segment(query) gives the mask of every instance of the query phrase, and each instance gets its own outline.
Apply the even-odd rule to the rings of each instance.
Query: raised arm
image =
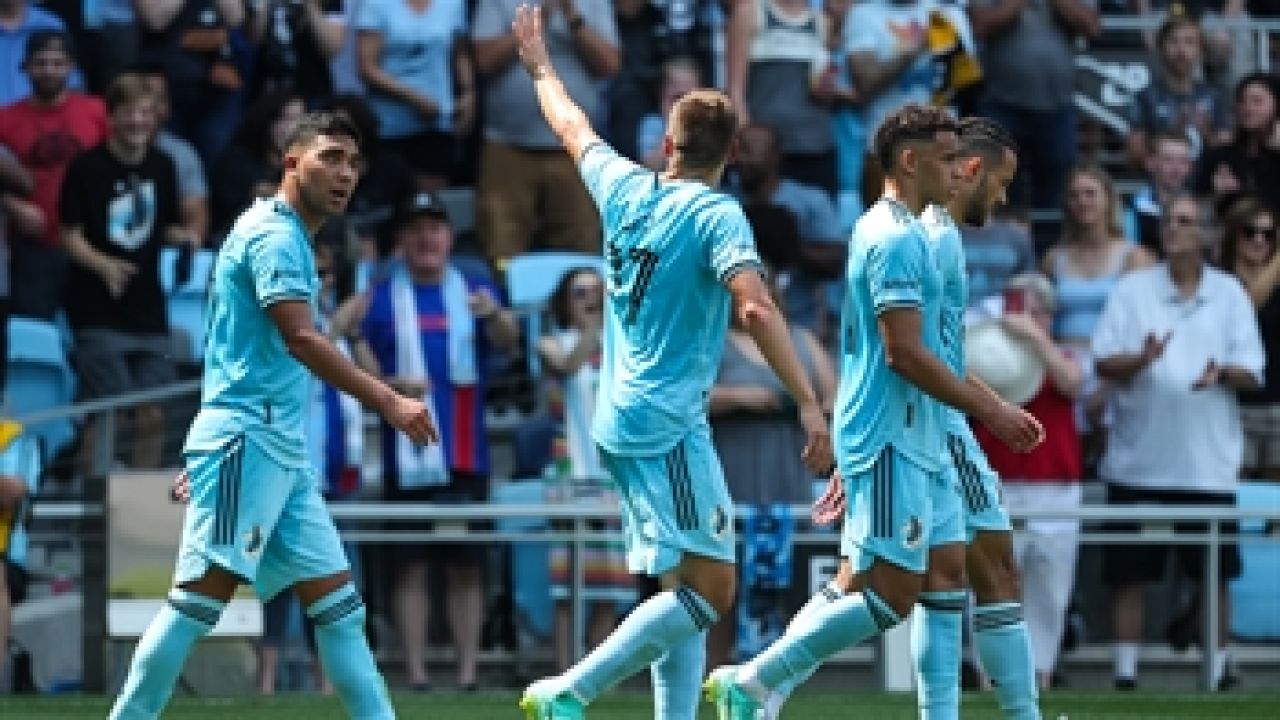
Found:
[[[551,64],[545,45],[542,28],[542,13],[535,7],[522,4],[517,10],[512,26],[521,61],[533,82],[541,110],[548,124],[573,159],[577,161],[588,146],[600,139],[591,126],[588,118],[569,96]]]

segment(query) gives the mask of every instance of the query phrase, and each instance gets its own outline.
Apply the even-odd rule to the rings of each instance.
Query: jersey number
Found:
[[[633,324],[652,280],[653,273],[659,261],[658,254],[650,250],[638,248],[632,248],[627,251],[628,259],[638,264],[628,299],[627,310],[624,321],[625,326]]]

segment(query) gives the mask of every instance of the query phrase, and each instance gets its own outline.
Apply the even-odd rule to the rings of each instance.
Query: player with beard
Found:
[[[422,401],[405,397],[355,366],[319,331],[317,313],[319,282],[313,250],[313,236],[326,220],[344,211],[363,168],[359,133],[345,118],[328,112],[305,116],[285,144],[284,174],[277,196],[260,199],[240,216],[223,244],[213,272],[201,405],[185,442],[185,476],[189,498],[172,590],[166,603],[141,638],[127,678],[110,716],[111,720],[152,720],[163,711],[182,666],[196,641],[212,630],[239,584],[253,582],[257,596],[266,599],[293,588],[314,624],[318,655],[349,715],[362,720],[388,720],[395,715],[365,636],[365,607],[355,588],[338,534],[324,503],[315,469],[310,467],[304,432],[312,380],[308,369],[326,383],[372,407],[416,443],[434,441],[438,437]]]

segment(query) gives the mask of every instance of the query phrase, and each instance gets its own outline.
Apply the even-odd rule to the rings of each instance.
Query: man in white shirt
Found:
[[[1100,471],[1108,486],[1108,502],[1120,504],[1234,505],[1242,452],[1242,435],[1235,391],[1259,385],[1265,359],[1254,311],[1242,286],[1233,277],[1205,264],[1199,205],[1187,195],[1169,202],[1162,218],[1161,238],[1166,261],[1123,277],[1112,292],[1091,342],[1097,373],[1113,382],[1115,417]],[[1103,579],[1113,587],[1116,687],[1123,690],[1135,687],[1137,648],[1141,639],[1144,585],[1163,578],[1168,547],[1125,545],[1110,549],[1104,557]],[[1204,550],[1197,546],[1175,546],[1183,573],[1198,578],[1204,564]],[[1230,544],[1221,550],[1222,592],[1226,593],[1226,581],[1241,574],[1239,550]],[[1224,633],[1223,645],[1214,649],[1215,684],[1230,685]],[[1204,532],[1202,522],[1176,525],[1177,532]],[[1227,628],[1229,605],[1224,600],[1219,624]],[[1137,531],[1137,522],[1114,527],[1115,532]]]

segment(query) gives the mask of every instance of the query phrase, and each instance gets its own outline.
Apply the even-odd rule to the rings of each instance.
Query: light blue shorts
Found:
[[[601,460],[619,488],[628,567],[631,572],[657,576],[674,569],[686,553],[731,563],[736,560],[733,506],[720,464],[708,430],[698,429],[689,433],[665,454],[646,456],[616,455],[600,447]]]
[[[861,472],[842,472],[848,501],[840,548],[841,555],[851,561],[856,572],[866,571],[877,559],[915,573],[924,573],[927,567],[929,548],[964,540],[963,515],[955,494],[947,485],[943,473],[928,471],[887,445],[872,466]]]
[[[221,448],[209,452],[187,453],[186,467],[190,481],[191,498],[186,512],[175,574],[176,585],[201,578],[212,565],[223,568],[251,584],[260,598],[269,599],[300,581],[330,576],[349,569],[342,543],[322,497],[318,475],[309,468],[288,468],[277,462],[241,434],[230,438]]]
[[[958,432],[949,432],[946,439],[949,457],[946,466],[948,484],[963,504],[964,522],[967,542],[971,542],[977,532],[1010,532],[1012,526],[1007,512],[1003,505],[1003,493],[999,476],[990,466],[986,457],[971,431],[966,426]]]

